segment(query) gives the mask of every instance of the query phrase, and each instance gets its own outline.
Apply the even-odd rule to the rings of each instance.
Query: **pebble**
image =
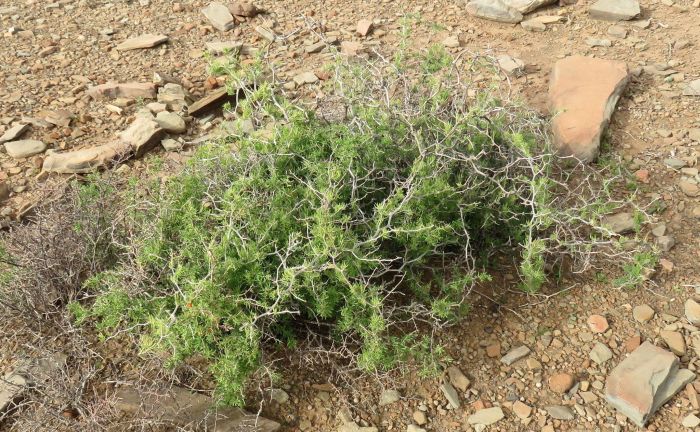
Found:
[[[565,373],[559,373],[551,376],[548,381],[549,387],[553,392],[562,394],[566,392],[573,387],[574,383],[574,379],[572,375]]]
[[[653,318],[655,314],[654,310],[647,304],[643,304],[638,306],[634,307],[633,312],[633,316],[635,320],[641,323],[645,323]]]
[[[187,127],[185,122],[183,118],[173,112],[162,111],[157,113],[155,120],[161,128],[168,132],[178,134],[183,133],[187,131]]]
[[[682,421],[682,425],[687,428],[694,428],[698,426],[700,426],[700,418],[693,414],[689,414],[688,416],[684,417]]]
[[[512,409],[515,414],[521,419],[526,419],[531,416],[532,411],[532,407],[531,407],[520,401],[516,401],[513,405]]]
[[[551,405],[549,406],[545,406],[545,409],[550,416],[555,419],[560,420],[574,420],[574,414],[571,408],[561,405]]]
[[[7,154],[13,158],[18,159],[25,158],[44,152],[47,147],[45,143],[38,140],[29,139],[25,140],[20,140],[7,142],[4,144]]]
[[[667,330],[663,330],[659,333],[661,337],[673,353],[679,356],[685,355],[686,351],[686,344],[684,338],[680,332]]]
[[[401,396],[397,390],[389,389],[382,392],[380,396],[379,406],[384,406],[392,404],[400,400]]]
[[[455,389],[450,383],[445,382],[440,385],[440,389],[445,396],[449,403],[452,408],[458,409],[461,405],[458,393]]]
[[[419,410],[415,410],[417,411],[414,411],[412,416],[415,423],[419,425],[423,425],[427,423],[427,417],[425,413]]]
[[[608,330],[609,326],[607,319],[603,316],[599,315],[590,315],[587,322],[590,329],[595,333],[603,333]]]
[[[492,407],[478,410],[473,414],[469,416],[467,420],[469,424],[478,425],[484,425],[488,426],[497,422],[504,418],[504,413],[500,407]]]
[[[589,355],[591,359],[598,365],[602,365],[613,357],[613,353],[608,346],[600,342],[596,342],[594,346]]]
[[[510,365],[515,362],[529,355],[531,351],[528,347],[523,345],[512,349],[504,356],[501,358],[501,362],[506,365]]]

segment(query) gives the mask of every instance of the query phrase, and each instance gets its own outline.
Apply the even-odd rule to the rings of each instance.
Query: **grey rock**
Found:
[[[167,132],[179,134],[187,131],[187,127],[184,119],[178,115],[172,112],[162,111],[157,114],[155,120],[158,125]]]
[[[599,0],[589,8],[589,12],[590,16],[595,19],[610,21],[630,20],[638,16],[641,12],[638,0]]]
[[[513,8],[524,14],[531,12],[541,7],[555,3],[558,0],[503,0],[504,3]]]
[[[635,227],[635,223],[632,214],[624,212],[603,216],[601,222],[603,226],[609,228],[613,232],[617,234],[623,234],[628,233],[634,231]]]
[[[530,354],[530,349],[526,346],[523,345],[512,349],[505,355],[501,358],[501,362],[506,365],[510,365],[519,360],[525,357]]]
[[[574,420],[574,413],[570,407],[559,405],[551,405],[549,406],[545,406],[545,409],[550,416],[555,419],[560,420]]]
[[[45,159],[43,165],[43,170],[49,172],[66,173],[89,173],[107,165],[112,162],[116,162],[126,158],[131,149],[128,144],[119,141],[114,143],[102,145],[90,148],[64,153],[50,153]]]
[[[293,78],[294,82],[298,85],[300,86],[306,84],[313,84],[317,82],[319,80],[315,73],[307,71],[296,75]]]
[[[674,237],[666,235],[657,238],[657,244],[662,252],[667,252],[669,251],[675,246],[676,242]]]
[[[514,75],[518,75],[522,74],[524,70],[525,64],[522,60],[511,56],[506,54],[497,57],[497,61],[500,68],[507,73]]]
[[[234,19],[228,8],[222,4],[217,2],[213,2],[201,10],[205,17],[209,20],[213,27],[220,31],[228,31],[234,27]]]
[[[273,400],[280,404],[284,404],[288,402],[289,400],[289,394],[285,391],[282,389],[275,388],[271,390],[271,394],[270,395],[272,400]]]
[[[183,144],[178,141],[177,140],[168,138],[169,139],[162,139],[161,144],[166,151],[175,152],[182,150],[183,146]]]
[[[609,47],[613,46],[611,41],[607,39],[587,38],[586,41],[587,44],[592,47]]]
[[[700,79],[691,82],[684,88],[683,93],[684,96],[700,96]]]
[[[128,128],[119,134],[121,140],[130,145],[133,150],[136,157],[141,157],[160,142],[165,132],[156,121],[145,117],[137,117]]]
[[[29,129],[29,124],[16,124],[8,129],[0,138],[0,144],[9,141],[17,140],[21,135]]]
[[[542,32],[546,31],[546,25],[542,22],[538,20],[534,19],[529,19],[531,20],[525,20],[520,23],[523,28],[524,29],[529,31],[538,32]]]
[[[47,147],[42,141],[29,139],[25,140],[21,140],[6,142],[4,145],[8,155],[16,159],[25,158],[44,152]]]
[[[673,169],[680,169],[686,166],[687,165],[686,161],[680,159],[674,158],[669,158],[664,160],[664,164]]]
[[[592,360],[598,365],[602,365],[613,357],[613,353],[608,346],[598,341],[594,346],[589,355]]]
[[[451,384],[458,389],[463,392],[467,390],[471,384],[470,381],[463,373],[460,369],[454,366],[452,366],[447,368],[447,373]]]
[[[501,0],[471,0],[466,6],[466,11],[470,14],[482,18],[495,21],[509,23],[518,23],[523,20],[523,16],[521,12],[505,3]]]
[[[469,416],[467,420],[469,424],[480,425],[484,425],[488,426],[497,422],[504,418],[504,413],[500,407],[492,407],[490,408],[480,409],[470,416]]]
[[[452,408],[457,409],[461,406],[459,396],[456,390],[450,383],[445,382],[439,386],[441,391],[442,391]]]
[[[402,398],[398,391],[393,389],[389,389],[382,392],[380,396],[379,406],[384,406],[389,405],[398,401]]]
[[[158,89],[157,101],[163,103],[173,111],[179,111],[191,104],[193,100],[189,93],[179,84],[173,83],[167,83]]]
[[[254,28],[257,33],[265,39],[270,42],[275,42],[276,38],[277,40],[277,35],[271,30],[267,28],[261,26],[257,26]]]

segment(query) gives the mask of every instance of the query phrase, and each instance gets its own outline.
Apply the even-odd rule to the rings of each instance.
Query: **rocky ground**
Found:
[[[195,116],[185,105],[216,93],[223,83],[209,74],[207,51],[219,51],[221,41],[242,47],[244,62],[254,50],[265,50],[285,90],[311,101],[323,97],[324,65],[332,59],[327,43],[351,55],[375,49],[391,50],[400,39],[400,19],[407,13],[416,18],[412,41],[418,48],[441,42],[451,51],[500,57],[514,95],[546,114],[550,76],[554,63],[573,54],[625,62],[631,74],[606,134],[600,164],[620,156],[640,186],[640,201],[660,208],[643,230],[664,251],[660,267],[643,289],[615,290],[604,268],[596,277],[569,277],[560,283],[564,291],[525,296],[510,279],[483,292],[468,320],[440,336],[455,366],[446,380],[420,377],[414,373],[399,376],[385,389],[371,382],[335,387],[318,370],[287,370],[282,388],[262,410],[290,431],[416,431],[527,430],[548,431],[637,430],[634,422],[607,402],[605,384],[611,377],[622,400],[645,392],[634,386],[652,376],[663,376],[647,405],[656,405],[675,376],[680,392],[648,419],[648,431],[700,430],[700,383],[676,367],[695,372],[700,365],[700,307],[690,300],[700,295],[699,269],[700,193],[697,165],[700,141],[700,27],[700,0],[641,0],[640,16],[613,23],[588,0],[571,4],[543,6],[523,17],[508,9],[503,23],[477,17],[462,2],[390,0],[379,2],[358,1],[262,0],[255,3],[261,14],[242,7],[234,17],[204,1],[141,0],[135,1],[62,0],[54,2],[0,0],[0,59],[0,139],[10,143],[0,155],[0,218],[18,218],[33,205],[44,181],[67,178],[65,172],[88,170],[121,152],[113,147],[121,131],[139,155],[121,165],[122,172],[139,172],[157,157],[176,167],[193,148],[227,119],[203,112]],[[636,352],[644,364],[658,365],[658,371],[636,366],[620,378],[612,370],[644,341],[665,349],[659,353],[645,345]],[[143,34],[159,37],[127,41]],[[131,49],[136,42],[150,47]],[[114,82],[140,85],[113,86]]]

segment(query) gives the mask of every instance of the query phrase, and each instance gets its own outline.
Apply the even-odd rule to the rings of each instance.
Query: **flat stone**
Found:
[[[305,52],[311,54],[318,53],[322,51],[326,46],[326,42],[320,41],[319,42],[309,45],[305,47]]]
[[[684,88],[682,95],[686,96],[700,96],[700,79],[692,81]]]
[[[29,139],[25,140],[19,140],[7,142],[4,144],[7,154],[13,158],[17,159],[26,158],[43,152],[47,149],[46,144],[38,140]]]
[[[644,426],[657,409],[695,378],[695,374],[685,369],[680,371],[678,359],[672,353],[655,346],[649,342],[645,342],[617,366],[612,371],[607,378],[605,392],[607,401],[619,411],[640,427]]]
[[[613,46],[611,41],[607,39],[587,38],[586,41],[587,44],[592,47],[609,47]]]
[[[513,405],[512,409],[516,416],[523,420],[526,419],[531,415],[532,411],[532,407],[531,407],[520,401],[516,401]]]
[[[663,340],[674,354],[681,356],[685,355],[686,351],[686,344],[683,336],[680,332],[667,330],[661,330],[660,335]]]
[[[600,342],[596,342],[594,346],[589,355],[592,360],[598,365],[602,365],[613,357],[613,353],[608,346]]]
[[[447,373],[451,384],[458,389],[463,392],[467,390],[471,384],[469,379],[464,375],[460,369],[454,366],[447,367]]]
[[[666,158],[668,159],[664,159],[664,164],[668,166],[670,168],[678,170],[686,166],[688,164],[684,160],[676,158]]]
[[[371,20],[366,19],[362,19],[357,22],[356,29],[357,34],[364,37],[366,36],[371,32],[373,28],[373,24]]]
[[[275,42],[277,38],[277,35],[271,30],[267,28],[260,26],[255,26],[254,29],[257,33],[265,39],[270,42]]]
[[[685,303],[684,307],[686,319],[693,325],[697,326],[700,325],[700,304],[693,299],[688,299]]]
[[[353,421],[348,422],[342,425],[338,428],[338,432],[379,432],[377,427],[363,427],[358,425]],[[310,430],[312,429],[307,429]]]
[[[193,102],[192,98],[188,92],[179,84],[175,83],[167,83],[159,88],[157,98],[158,102],[164,104],[172,110],[178,112],[182,110]]]
[[[143,35],[128,39],[121,43],[116,46],[116,49],[122,51],[151,48],[159,45],[168,41],[169,40],[168,36],[164,35],[143,34]]]
[[[516,348],[511,349],[506,355],[501,358],[501,362],[506,365],[510,365],[519,360],[525,357],[530,354],[530,349],[526,346],[523,345]]]
[[[621,39],[625,39],[627,35],[627,30],[623,27],[618,25],[614,25],[610,27],[609,27],[607,31],[607,33],[609,36]]]
[[[229,95],[226,88],[220,88],[192,104],[188,108],[188,113],[194,116],[202,114],[219,107],[229,100],[234,100],[234,95]]]
[[[641,323],[644,323],[650,320],[654,317],[655,314],[654,310],[648,305],[645,304],[634,307],[633,312],[633,316],[635,320]]]
[[[634,219],[631,213],[623,212],[615,214],[603,216],[601,222],[603,226],[609,228],[613,232],[617,234],[623,234],[628,233],[634,231],[635,225]]]
[[[558,0],[502,0],[505,4],[517,10],[523,14],[529,13],[541,7],[555,3]]]
[[[166,151],[175,152],[182,150],[183,146],[183,144],[178,141],[174,139],[173,139],[168,138],[161,141],[161,145]],[[276,389],[273,389],[273,393]]]
[[[119,141],[114,143],[102,145],[70,152],[62,153],[52,153],[46,156],[42,167],[44,171],[68,174],[69,173],[88,173],[106,166],[110,163],[119,161],[126,158],[131,149],[128,144]]]
[[[667,235],[663,235],[665,236],[659,236],[656,240],[657,244],[662,252],[668,252],[674,247],[676,242],[674,237]]]
[[[27,384],[27,380],[23,374],[19,371],[12,371],[4,376],[0,381],[0,415],[5,412],[14,408],[22,392]]]
[[[452,408],[457,409],[461,406],[459,396],[456,390],[449,382],[444,382],[440,385],[440,389],[445,396]]]
[[[599,0],[589,8],[589,13],[592,18],[602,20],[611,21],[630,20],[638,16],[641,12],[638,0]]]
[[[700,425],[700,418],[693,414],[690,414],[682,419],[682,426],[688,428],[694,428]]]
[[[243,44],[242,42],[228,41],[216,41],[214,42],[207,42],[205,45],[207,50],[213,54],[219,54],[227,52],[234,54],[240,53]]]
[[[150,392],[142,392],[129,388],[120,388],[116,395],[117,400],[116,407],[123,412],[130,414],[138,414],[142,418],[150,418],[180,426],[200,425],[207,430],[215,430],[219,432],[235,432],[239,431],[262,432],[276,432],[280,427],[280,423],[247,412],[238,408],[228,408],[220,407],[214,411],[214,403],[209,397],[189,391],[179,387],[174,387],[164,395],[155,395]]]
[[[390,389],[382,392],[380,396],[379,406],[384,406],[392,404],[400,400],[402,395],[396,390]]]
[[[130,83],[107,83],[92,87],[87,92],[88,95],[95,99],[102,99],[109,98],[113,99],[118,98],[141,98],[152,99],[156,97],[156,85],[152,83],[143,83],[134,82]]]
[[[0,138],[0,144],[9,141],[17,140],[20,136],[30,128],[29,124],[16,124],[9,128]]]
[[[201,11],[211,24],[215,28],[220,31],[228,31],[234,27],[234,19],[228,8],[222,4],[217,2],[212,2]]]
[[[506,54],[497,57],[497,61],[500,68],[504,71],[509,74],[518,75],[524,72],[525,63],[520,59],[516,58]]]
[[[608,321],[604,316],[595,314],[588,317],[587,323],[590,329],[595,333],[604,333],[609,327]]]
[[[314,84],[319,80],[315,73],[306,71],[308,72],[303,72],[294,76],[293,79],[296,84],[300,86],[306,84]]]
[[[427,423],[427,417],[426,415],[423,411],[417,410],[415,411],[414,411],[412,416],[414,421],[419,425],[423,425]]]
[[[149,118],[136,116],[136,118],[128,128],[119,134],[121,140],[130,145],[136,157],[141,157],[146,153],[159,144],[165,132],[156,121]]]
[[[558,420],[574,420],[574,412],[569,407],[560,405],[551,405],[549,406],[545,406],[544,410],[545,409],[549,415],[551,417]]]
[[[59,109],[55,110],[42,110],[38,115],[43,118],[47,122],[56,126],[67,127],[69,126],[71,122],[73,117],[73,113],[65,109]]]
[[[617,103],[629,80],[628,68],[624,62],[579,56],[571,56],[556,62],[551,77],[549,92],[550,109],[554,117],[552,121],[555,144],[562,156],[572,156],[584,162],[591,162],[598,156],[601,137],[609,122]]]
[[[536,32],[542,32],[546,31],[546,25],[540,21],[539,21],[535,19],[531,19],[529,20],[525,20],[520,23],[521,26],[526,30]]]
[[[680,190],[686,195],[690,197],[695,197],[700,195],[700,186],[688,180],[682,179],[678,183]]]
[[[507,23],[520,23],[523,19],[523,14],[514,8],[509,6],[501,0],[471,0],[466,6],[467,13],[480,18]]]
[[[467,420],[469,424],[478,425],[484,425],[488,426],[497,422],[504,418],[504,413],[500,407],[492,407],[478,410],[473,414],[469,416]]]
[[[167,132],[179,134],[187,131],[187,127],[184,119],[178,115],[172,112],[162,111],[157,114],[155,120],[158,125]]]
[[[446,47],[451,48],[456,48],[461,46],[461,42],[458,36],[450,36],[442,40],[442,44]]]
[[[260,12],[258,8],[254,4],[247,2],[236,2],[229,5],[228,8],[232,15],[246,17],[251,18],[256,16]]]

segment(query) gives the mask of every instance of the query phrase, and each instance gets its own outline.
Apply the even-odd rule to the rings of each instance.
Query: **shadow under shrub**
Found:
[[[94,302],[73,303],[70,308],[79,323],[92,322],[101,330],[124,329],[138,335],[142,353],[166,353],[171,366],[195,357],[208,360],[222,403],[242,406],[248,379],[268,365],[264,348],[279,345],[294,346],[311,332],[330,349],[340,352],[365,372],[387,370],[399,361],[429,355],[427,340],[418,329],[425,324],[437,327],[455,322],[469,309],[465,300],[476,283],[490,279],[486,269],[492,254],[514,252],[520,263],[522,288],[534,292],[544,281],[547,256],[591,251],[591,242],[579,250],[581,235],[597,217],[606,200],[591,199],[579,190],[556,199],[562,184],[554,180],[555,160],[548,150],[541,120],[485,90],[472,98],[450,61],[436,61],[431,50],[430,67],[425,66],[426,58],[402,56],[401,62],[363,65],[345,63],[336,68],[336,96],[346,115],[336,123],[281,100],[267,84],[260,84],[238,108],[240,114],[266,129],[199,148],[183,173],[172,176],[163,184],[141,184],[141,195],[126,196],[131,237],[114,267],[93,274],[84,287],[96,296]]]

